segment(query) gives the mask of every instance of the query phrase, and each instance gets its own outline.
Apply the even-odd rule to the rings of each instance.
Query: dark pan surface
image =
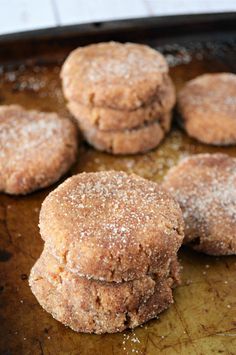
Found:
[[[184,247],[180,252],[180,257],[183,268],[183,283],[174,293],[175,303],[156,320],[151,321],[139,328],[119,334],[98,336],[94,335],[78,334],[65,327],[55,320],[40,307],[30,290],[27,279],[32,266],[41,253],[43,245],[38,228],[38,217],[41,203],[46,196],[55,186],[25,197],[12,197],[0,193],[0,300],[1,304],[0,353],[5,355],[16,354],[43,354],[47,355],[62,354],[84,355],[139,354],[236,354],[236,257],[211,257],[195,253]],[[60,65],[70,50],[81,44],[108,39],[126,40],[147,43],[161,50],[167,57],[171,66],[171,75],[178,89],[182,86],[185,81],[205,72],[229,71],[236,72],[236,17],[232,15],[219,18],[196,17],[192,22],[186,17],[174,22],[152,20],[151,24],[147,21],[136,26],[134,21],[129,30],[125,27],[89,33],[82,33],[76,28],[57,34],[46,32],[28,39],[0,38],[0,104],[18,103],[26,107],[57,112],[68,115],[61,92],[59,76]],[[160,147],[144,155],[116,157],[96,151],[81,142],[77,163],[68,175],[84,171],[93,171],[113,169],[134,172],[149,179],[159,182],[170,168],[183,156],[204,152],[224,152],[236,157],[236,147],[218,148],[200,144],[187,137],[185,133],[174,124],[171,132]]]

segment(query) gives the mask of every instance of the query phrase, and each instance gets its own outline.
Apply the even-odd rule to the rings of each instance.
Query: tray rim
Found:
[[[204,13],[176,15],[160,16],[144,17],[132,19],[128,19],[105,21],[90,23],[70,25],[50,27],[41,29],[17,32],[0,35],[0,43],[25,40],[42,40],[54,38],[55,39],[63,38],[78,35],[76,36],[82,37],[86,35],[97,34],[112,31],[127,30],[135,27],[137,29],[146,27],[151,28],[153,27],[158,28],[169,28],[172,26],[178,26],[178,27],[190,24],[193,25],[203,23],[208,24],[223,21],[234,21],[236,30],[236,12],[221,12],[219,13]]]

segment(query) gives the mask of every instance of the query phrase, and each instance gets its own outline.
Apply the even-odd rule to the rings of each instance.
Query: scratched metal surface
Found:
[[[62,354],[101,355],[120,354],[217,354],[236,354],[236,257],[211,257],[195,253],[184,247],[179,254],[182,266],[182,285],[174,291],[175,304],[156,319],[134,330],[112,335],[96,335],[78,334],[67,328],[55,320],[40,307],[29,288],[27,279],[32,266],[40,254],[43,245],[38,228],[38,217],[41,204],[44,198],[55,186],[25,197],[12,197],[0,193],[0,278],[1,326],[0,352],[5,355],[16,354],[43,354],[47,355]],[[30,51],[24,54],[24,46],[14,49],[22,58],[16,61],[12,47],[0,52],[1,63],[5,62],[5,67],[0,67],[0,104],[20,103],[27,108],[36,108],[68,115],[62,95],[58,76],[61,62],[74,45],[68,43],[58,49],[48,48],[43,52],[44,44],[38,44],[31,48],[35,58],[29,61]],[[85,144],[81,143],[77,162],[68,175],[84,171],[94,171],[112,169],[131,171],[149,179],[159,182],[171,166],[184,156],[201,152],[224,152],[236,157],[236,147],[216,148],[200,144],[186,136],[183,131],[174,125],[170,133],[161,146],[149,153],[144,155],[117,157],[97,152]],[[185,81],[201,73],[216,71],[236,71],[236,49],[235,42],[208,42],[203,44],[199,40],[182,47],[178,43],[166,46],[161,44],[159,48],[166,54],[171,66],[171,75],[179,89]],[[157,45],[154,38],[150,43]],[[42,50],[43,55],[38,54]]]

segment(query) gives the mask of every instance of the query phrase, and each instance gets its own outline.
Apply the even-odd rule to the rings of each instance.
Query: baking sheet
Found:
[[[32,266],[41,253],[43,245],[38,228],[38,217],[41,203],[48,193],[58,185],[48,188],[25,197],[12,197],[0,193],[0,317],[0,353],[6,355],[19,354],[71,354],[75,355],[146,354],[236,354],[236,256],[212,257],[196,253],[186,248],[182,248],[179,255],[183,270],[182,274],[183,284],[174,291],[175,303],[158,318],[134,330],[112,335],[98,335],[78,334],[60,324],[42,309],[31,292],[27,280]],[[107,39],[119,39],[147,43],[159,49],[166,55],[171,67],[170,73],[178,89],[182,86],[185,81],[205,72],[227,71],[236,72],[236,19],[231,16],[203,22],[201,18],[193,20],[194,25],[183,26],[177,18],[175,24],[167,23],[145,23],[130,30],[116,28],[113,32],[104,30],[101,34],[82,34],[77,29],[53,37],[51,33],[43,33],[44,40],[34,35],[32,40],[26,39],[0,38],[0,104],[18,103],[30,109],[34,108],[47,111],[56,111],[61,114],[68,115],[61,91],[59,77],[60,65],[70,50],[80,44]],[[133,172],[159,183],[170,167],[174,166],[184,156],[204,152],[223,152],[236,157],[236,147],[218,148],[200,144],[190,138],[174,123],[172,130],[161,146],[145,155],[129,156],[114,156],[96,151],[81,141],[77,162],[67,176],[84,171],[94,171],[115,169]],[[188,23],[187,17],[182,23]]]

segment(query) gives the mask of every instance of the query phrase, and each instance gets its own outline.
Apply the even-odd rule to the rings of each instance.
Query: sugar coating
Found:
[[[144,274],[155,273],[160,276],[166,273],[172,258],[177,252],[183,240],[183,224],[181,211],[178,205],[169,194],[164,191],[156,184],[133,174],[129,176],[123,172],[107,171],[109,172],[85,173],[74,176],[68,179],[50,194],[43,203],[40,214],[40,232],[50,252],[57,257],[60,262],[66,264],[68,269],[80,275],[95,279],[119,282],[139,278]]]
[[[56,113],[46,113],[35,111],[27,111],[20,106],[16,105],[0,106],[0,190],[14,194],[25,194],[35,190],[49,185],[56,181],[65,173],[75,160],[77,149],[77,130],[73,123],[67,119],[59,117]]]
[[[202,251],[208,254],[219,255],[227,255],[236,253],[236,159],[223,154],[201,154],[184,159],[177,167],[172,168],[167,175],[165,179],[164,186],[174,196],[181,206],[185,223],[185,237],[184,242],[188,244],[198,251]]]
[[[187,82],[178,95],[178,108],[182,116],[183,121],[183,125],[190,136],[197,139],[201,142],[216,145],[227,145],[236,144],[236,75],[231,73],[218,73],[214,74],[205,74]]]
[[[76,48],[67,58],[62,68],[61,75],[64,94],[67,100],[77,101],[85,105],[90,105],[108,107],[123,110],[132,110],[138,108],[152,99],[156,92],[158,86],[162,85],[163,77],[168,71],[168,66],[164,57],[158,52],[145,45],[130,43],[107,42]]]
[[[172,290],[179,282],[179,267],[176,256],[168,272],[162,279],[156,279],[155,276],[144,276],[139,279],[122,283],[94,281],[81,277],[70,272],[62,265],[45,249],[42,254],[32,269],[29,280],[32,291],[37,299],[44,309],[53,315],[53,317],[76,331],[99,333],[111,333],[122,331],[127,328],[133,328],[155,317],[172,303],[173,303]]]

